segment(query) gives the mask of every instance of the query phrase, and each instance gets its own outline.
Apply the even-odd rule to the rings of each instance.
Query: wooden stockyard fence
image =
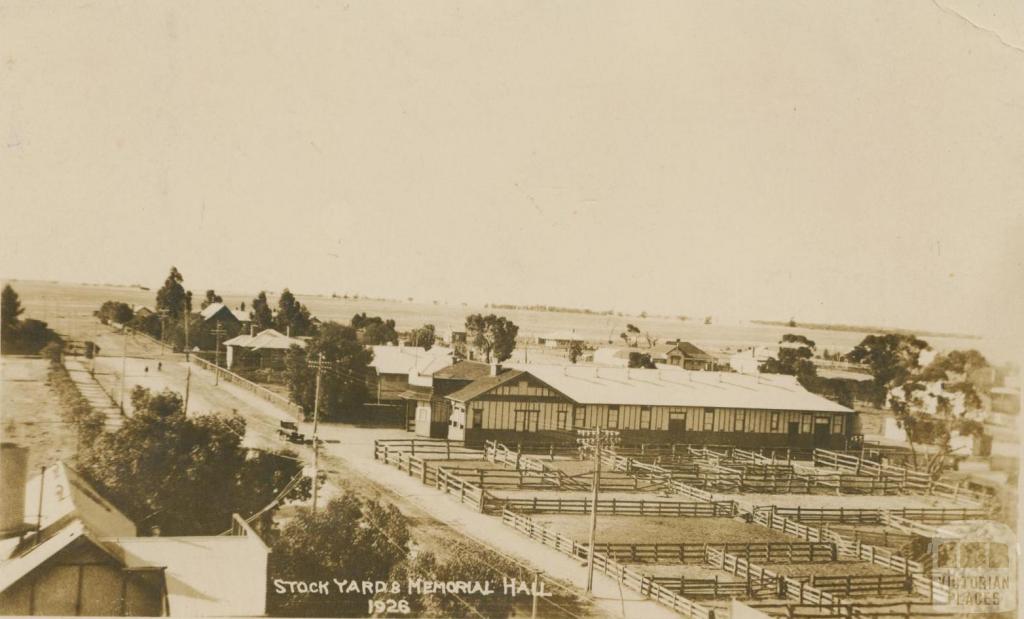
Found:
[[[987,519],[990,515],[987,509],[975,508],[905,508],[888,510],[864,508],[815,508],[770,506],[776,514],[805,523],[831,523],[876,525],[881,524],[888,524],[896,519],[924,524],[940,524],[964,520]]]
[[[485,453],[448,444],[442,440],[401,439],[375,441],[375,458],[403,470],[481,512],[501,514],[503,522],[567,554],[583,558],[587,546],[539,526],[521,512],[533,509],[534,499],[522,499],[520,504],[492,496],[484,488],[460,477],[457,470],[429,464],[431,455],[436,459],[481,459]],[[807,542],[829,546],[830,555],[866,561],[899,572],[912,591],[934,602],[945,603],[949,598],[949,589],[925,574],[924,565],[893,552],[856,541],[850,541],[835,532],[814,527],[777,513],[774,505],[745,514],[751,522],[801,538]],[[769,561],[754,553],[748,558],[707,545],[705,549],[705,562],[762,586],[773,577],[779,584],[779,593],[801,604],[838,607],[852,604],[830,590],[835,583],[826,582],[824,589],[798,579],[781,576],[756,564],[755,560]],[[595,552],[595,566],[624,584],[653,598],[688,616],[714,617],[713,610],[696,603],[617,561],[619,555],[614,547],[606,546],[605,553]],[[579,506],[570,500],[544,499],[536,502],[538,512],[586,513],[591,506],[585,498]],[[598,512],[646,515],[645,509],[617,499],[597,502]],[[736,516],[738,508],[734,502],[715,502],[711,494],[697,490],[708,498],[699,498],[711,515],[720,508]],[[630,465],[632,474],[652,474],[648,464],[638,469],[622,456],[607,454],[604,459],[618,471]],[[869,581],[854,579],[842,584],[842,590],[861,594],[872,586]],[[649,501],[651,505],[666,503],[675,506],[650,509],[696,510],[696,503]],[[891,592],[894,580],[875,579],[875,594],[882,595]],[[498,456],[496,447],[492,456],[507,458],[511,452]],[[638,545],[636,552],[651,552]],[[411,454],[415,445],[420,455]],[[517,466],[522,464],[522,458],[517,458]],[[625,504],[628,511],[618,511]],[[714,507],[726,503],[728,507]]]
[[[691,600],[656,582],[650,577],[597,551],[595,546],[594,559],[595,570],[602,572],[627,587],[653,599],[686,616],[701,619],[714,619],[715,613],[713,609]],[[533,539],[577,560],[586,560],[588,556],[588,546],[538,524],[526,516],[507,509],[501,512],[502,522]]]
[[[706,562],[706,548],[711,548],[743,557],[750,561],[761,563],[828,563],[837,559],[836,545],[829,543],[797,542],[789,543],[723,543],[711,544],[689,543],[672,544],[660,543],[642,544],[620,543],[597,543],[595,549],[617,560],[638,563],[702,564]]]
[[[738,512],[736,503],[732,501],[705,502],[695,501],[690,502],[658,500],[610,498],[597,500],[597,514],[632,516],[673,516],[706,518],[735,516]],[[564,498],[540,499],[536,497],[519,499],[513,498],[497,498],[488,496],[488,501],[507,509],[523,513],[588,514],[593,511],[594,502],[589,498],[570,499]]]
[[[891,480],[900,484],[903,491],[938,496],[960,503],[977,507],[983,507],[989,502],[988,496],[961,488],[960,484],[952,484],[933,479],[926,473],[901,466],[874,462],[857,456],[823,449],[814,449],[813,460],[815,466],[855,472],[858,475],[865,475],[879,479]]]

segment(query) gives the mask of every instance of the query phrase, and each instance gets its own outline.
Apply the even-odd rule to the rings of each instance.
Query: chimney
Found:
[[[496,377],[502,371],[502,367],[499,363],[495,362],[490,362],[490,370],[489,375],[492,377]]]
[[[13,535],[19,535],[25,531],[25,489],[27,478],[27,471],[28,449],[12,443],[0,443],[0,538],[6,538]]]

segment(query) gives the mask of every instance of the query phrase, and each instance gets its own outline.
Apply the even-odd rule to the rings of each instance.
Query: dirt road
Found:
[[[396,504],[409,519],[410,527],[417,546],[444,556],[454,540],[471,538],[523,563],[539,568],[547,575],[582,592],[586,577],[585,568],[576,561],[527,539],[501,523],[497,518],[473,512],[441,493],[373,459],[373,440],[385,438],[408,438],[408,433],[398,429],[364,428],[343,424],[322,423],[319,434],[325,442],[321,452],[321,469],[326,472],[327,482],[320,497],[325,501],[344,490]],[[169,389],[183,394],[189,368],[181,356],[167,352],[139,336],[125,336],[111,333],[109,328],[101,325],[108,333],[93,332],[91,339],[100,342],[101,354],[96,361],[96,376],[105,389],[119,401],[122,364],[125,369],[124,390],[128,395],[136,384],[156,390]],[[215,384],[213,374],[193,365],[189,381],[189,413],[236,412],[248,420],[244,444],[254,447],[291,450],[309,464],[313,461],[311,447],[282,442],[276,433],[280,421],[295,418],[270,403],[236,386],[222,382]],[[640,618],[679,617],[676,613],[627,589],[622,589],[610,578],[595,573],[595,594],[591,617],[619,617]],[[302,422],[299,427],[309,436],[312,432],[312,424]],[[128,356],[123,360],[119,355],[127,341]],[[131,414],[130,398],[125,396],[126,413]],[[291,509],[286,508],[281,511],[286,518]],[[162,370],[156,370],[157,362],[162,362]]]

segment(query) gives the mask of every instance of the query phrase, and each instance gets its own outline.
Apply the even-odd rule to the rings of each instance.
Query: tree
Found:
[[[302,336],[311,334],[312,328],[311,314],[305,306],[297,301],[289,289],[285,288],[280,296],[276,318],[277,329],[282,332],[289,333],[293,336]]]
[[[490,362],[493,356],[495,361],[500,362],[510,358],[516,344],[516,338],[518,334],[518,326],[503,316],[472,314],[466,318],[465,325],[468,342],[484,354],[486,362]]]
[[[6,285],[0,295],[0,347],[5,354],[36,354],[50,342],[62,345],[62,338],[48,327],[47,323],[29,318],[22,320],[17,319],[24,312],[17,294],[10,285]]]
[[[426,324],[418,329],[414,329],[410,334],[409,340],[411,345],[421,347],[428,351],[432,347],[436,339],[436,332],[434,324]]]
[[[302,406],[307,418],[311,418],[314,410],[316,370],[309,367],[308,361],[317,359],[321,352],[324,356],[324,361],[330,364],[330,369],[324,371],[321,381],[321,393],[320,412],[321,418],[338,420],[352,417],[367,399],[368,394],[366,380],[370,371],[368,367],[374,354],[358,342],[355,329],[335,322],[328,322],[323,324],[305,349],[294,345],[286,357],[286,372],[289,389],[292,399]]]
[[[112,322],[120,324],[127,324],[134,318],[135,314],[131,307],[126,303],[109,300],[103,303],[97,315],[104,324]]]
[[[364,344],[371,345],[398,344],[398,334],[395,328],[396,324],[393,319],[384,319],[378,316],[368,316],[364,313],[354,315],[350,323],[353,328],[360,332],[360,339]]]
[[[964,435],[981,435],[984,427],[970,415],[982,407],[981,393],[985,388],[977,382],[977,370],[988,368],[990,363],[976,350],[954,351],[937,355],[930,364],[907,378],[902,384],[889,391],[889,405],[906,434],[911,447],[914,464],[936,477],[940,476],[947,463],[947,456],[952,452],[951,439],[954,432]],[[927,444],[938,447],[920,462],[917,445]]]
[[[621,333],[620,337],[625,341],[628,346],[634,347],[638,345],[641,332],[638,327],[630,323],[631,324],[627,324],[625,332]]]
[[[570,362],[574,364],[580,359],[583,354],[583,343],[577,340],[574,340],[570,342],[568,350],[568,354]]]
[[[20,315],[25,311],[21,305],[19,296],[11,286],[7,283],[0,294],[0,330],[2,330],[2,339],[6,341],[13,338],[18,325]]]
[[[182,284],[183,276],[173,265],[163,286],[158,290],[156,298],[156,310],[166,310],[169,317],[176,320],[186,312],[191,310],[191,294],[187,294]]]
[[[880,335],[867,335],[846,357],[852,362],[868,364],[873,377],[874,391],[872,398],[873,404],[878,407],[884,406],[890,388],[903,384],[916,371],[920,368],[919,359],[921,352],[930,348],[926,342],[912,335],[891,333]]]
[[[269,568],[271,582],[267,614],[274,616],[357,617],[368,616],[368,601],[374,594],[350,593],[339,595],[334,582],[330,583],[333,590],[331,595],[292,593],[279,593],[273,583],[277,580],[288,581],[318,581],[329,577],[338,581],[389,581],[398,566],[409,557],[411,539],[406,519],[394,506],[361,499],[350,491],[328,502],[326,508],[316,513],[303,509],[282,530],[272,549]]]
[[[251,323],[257,331],[261,331],[270,328],[274,327],[274,317],[271,309],[269,305],[265,291],[260,291],[257,297],[252,301],[250,315],[251,319]]]
[[[241,445],[246,423],[241,417],[208,414],[188,417],[184,414],[181,395],[170,391],[155,393],[137,386],[130,396],[135,412],[116,432],[101,433],[81,457],[82,473],[133,521],[144,527],[158,526],[164,535],[214,535],[229,529],[233,512],[247,517],[258,512],[277,497],[289,482],[301,474],[302,465],[288,452],[275,453],[247,449]],[[304,479],[285,496],[283,500],[302,500],[310,495],[310,480]],[[269,526],[270,509],[258,526]]]
[[[204,299],[201,304],[201,309],[204,309],[210,305],[217,303],[221,303],[224,301],[220,295],[217,295],[213,289],[208,289],[205,294]]]
[[[806,387],[812,383],[812,379],[817,376],[816,368],[812,360],[814,356],[815,342],[802,335],[794,334],[784,334],[780,341],[780,346],[777,358],[769,358],[759,367],[759,371],[767,373],[794,375]]]
[[[657,367],[652,359],[650,354],[646,353],[635,352],[629,352],[628,367],[633,368],[637,368],[656,369]]]

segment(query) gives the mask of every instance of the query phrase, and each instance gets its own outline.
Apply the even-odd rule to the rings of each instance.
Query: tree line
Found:
[[[872,380],[864,381],[819,376],[814,362],[815,342],[800,334],[783,334],[778,354],[760,365],[760,372],[793,375],[808,390],[852,408],[857,401],[891,412],[906,433],[916,465],[936,475],[940,474],[951,451],[951,439],[954,432],[964,435],[981,436],[984,427],[971,416],[981,408],[985,387],[981,371],[991,367],[987,359],[977,350],[955,350],[937,354],[926,364],[920,363],[924,353],[932,348],[927,342],[910,333],[869,334],[843,357],[845,361],[867,365]],[[917,445],[931,445],[939,448],[919,462]]]
[[[6,284],[0,294],[0,349],[5,354],[40,354],[49,346],[51,350],[59,351],[62,344],[62,338],[43,321],[30,318],[20,319],[25,310],[20,301],[20,297],[10,284]]]

